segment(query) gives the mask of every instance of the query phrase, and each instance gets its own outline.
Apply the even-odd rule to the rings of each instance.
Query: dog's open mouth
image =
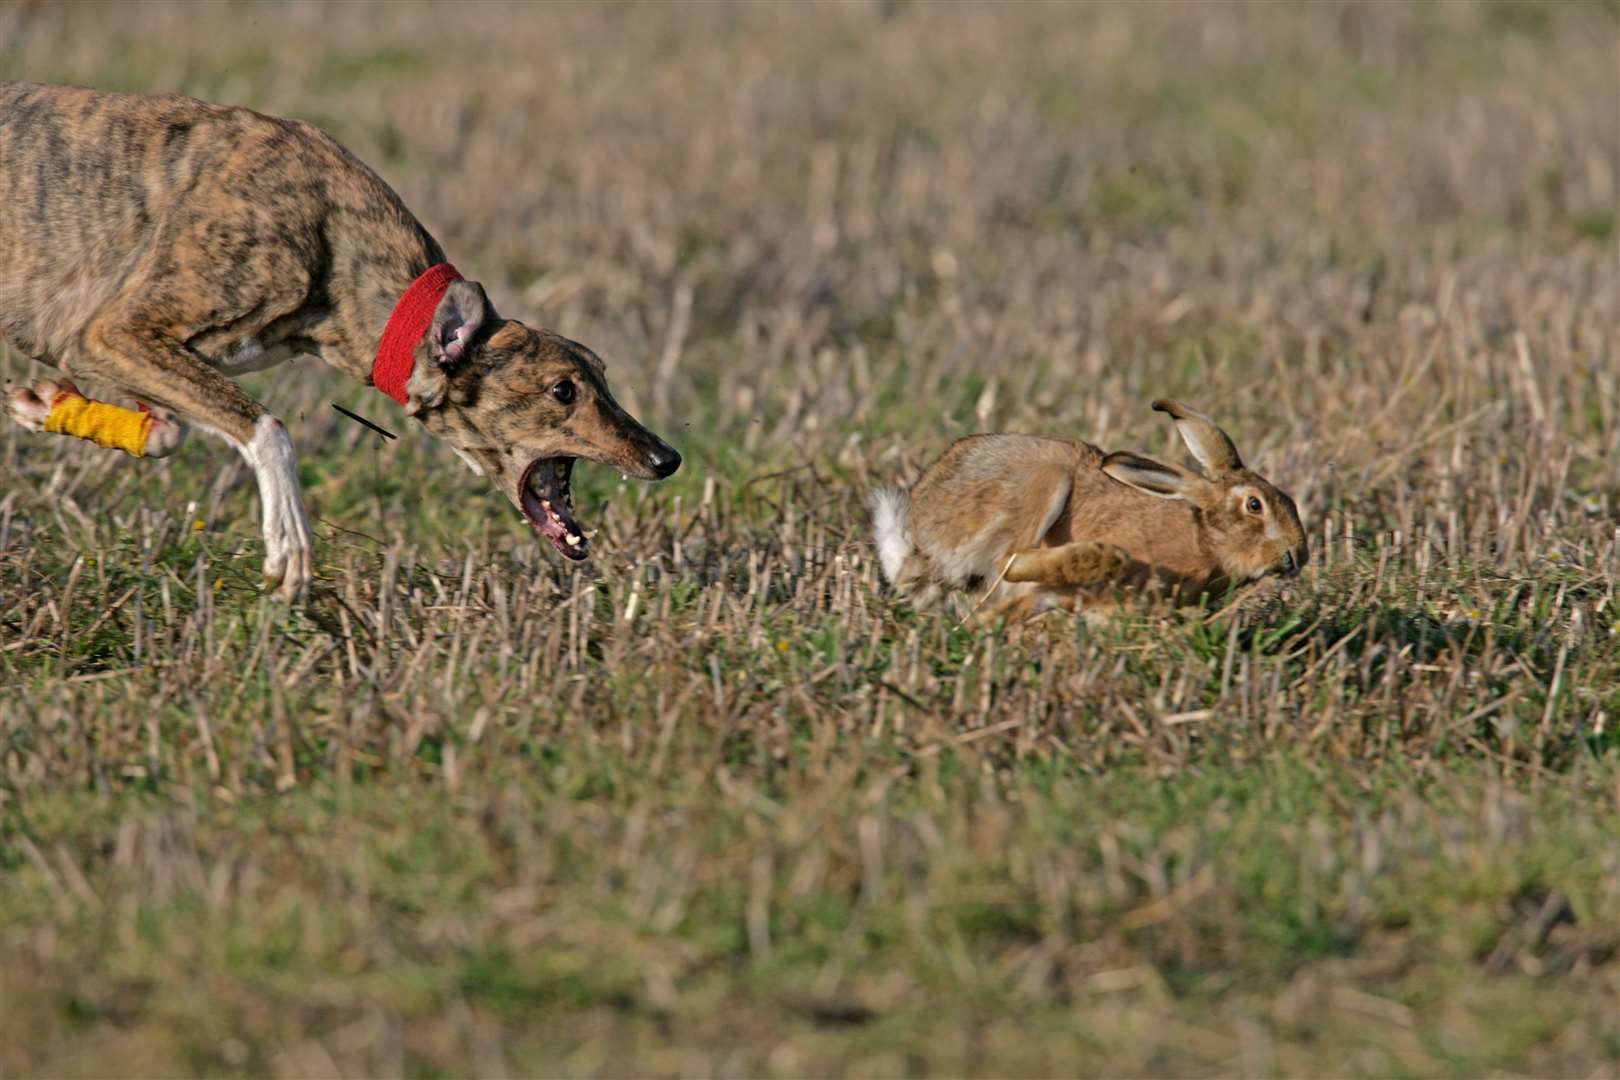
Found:
[[[526,468],[520,483],[522,512],[536,530],[550,539],[559,552],[572,560],[584,560],[589,552],[589,542],[574,515],[570,487],[570,478],[575,459],[571,457],[539,458]]]

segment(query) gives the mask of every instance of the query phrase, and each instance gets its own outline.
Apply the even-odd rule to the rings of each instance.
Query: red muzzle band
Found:
[[[416,348],[430,327],[438,304],[451,284],[463,278],[450,263],[441,263],[429,268],[410,285],[398,301],[384,330],[372,368],[372,381],[375,387],[401,404],[407,404],[407,385],[414,368]]]

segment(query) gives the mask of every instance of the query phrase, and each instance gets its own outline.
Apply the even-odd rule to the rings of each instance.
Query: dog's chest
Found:
[[[222,373],[233,376],[266,369],[292,358],[296,353],[294,349],[285,343],[276,343],[268,346],[257,339],[250,339],[234,346],[219,356],[211,359],[211,364]]]

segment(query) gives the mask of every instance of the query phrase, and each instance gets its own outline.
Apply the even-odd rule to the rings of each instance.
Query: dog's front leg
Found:
[[[225,376],[184,348],[153,332],[106,318],[93,323],[85,337],[88,355],[74,366],[118,384],[140,399],[158,402],[192,422],[216,433],[236,447],[254,471],[260,494],[265,547],[264,578],[285,600],[299,597],[313,577],[313,534],[302,499],[291,440],[282,422]]]
[[[285,599],[296,599],[313,579],[313,533],[304,505],[297,475],[295,454],[287,430],[280,419],[266,411],[256,421],[253,435],[240,449],[254,471],[259,487],[266,552],[263,574],[266,586],[278,587],[278,594]]]

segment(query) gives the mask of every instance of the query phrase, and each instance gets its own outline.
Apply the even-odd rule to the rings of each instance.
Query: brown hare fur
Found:
[[[1008,434],[973,435],[957,440],[908,492],[884,488],[873,493],[872,506],[881,565],[886,578],[918,607],[935,603],[948,591],[991,586],[977,613],[982,620],[1017,619],[1055,608],[1099,613],[1117,590],[1154,590],[1191,602],[1268,575],[1295,574],[1309,558],[1307,541],[1293,499],[1244,466],[1231,439],[1210,418],[1176,401],[1158,400],[1152,407],[1169,415],[1202,471],[1195,472],[1130,453],[1107,453],[1081,440]]]

